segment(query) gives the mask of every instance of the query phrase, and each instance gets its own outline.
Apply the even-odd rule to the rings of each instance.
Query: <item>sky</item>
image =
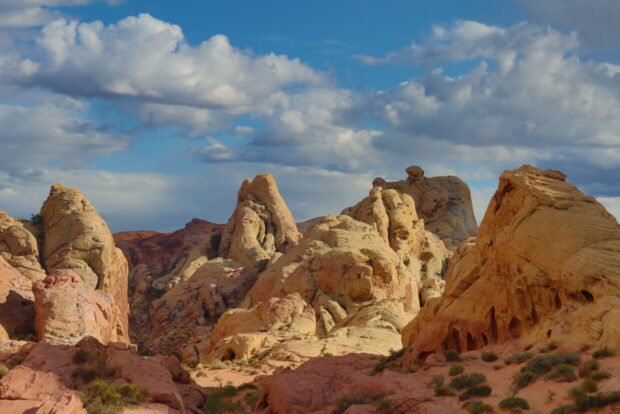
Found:
[[[80,187],[114,231],[141,230],[173,231],[194,217],[222,223],[232,214],[240,182],[259,173],[272,173],[297,221],[339,212],[367,195],[374,177],[403,180],[406,166],[421,165],[427,176],[458,175],[470,185],[477,217],[481,219],[502,171],[526,164],[563,171],[582,191],[598,198],[616,217],[620,217],[620,29],[620,3],[616,0],[381,0],[224,0],[0,0],[0,208],[25,219],[38,211],[53,182]]]

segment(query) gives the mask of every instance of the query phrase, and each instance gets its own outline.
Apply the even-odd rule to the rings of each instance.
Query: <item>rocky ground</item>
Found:
[[[0,211],[0,413],[280,413],[376,413],[528,412],[533,413],[612,412],[620,410],[620,239],[620,225],[595,199],[580,192],[562,173],[525,166],[502,174],[499,185],[477,233],[468,187],[456,177],[425,177],[421,167],[407,168],[408,179],[394,183],[376,178],[368,196],[339,214],[296,223],[272,176],[264,173],[241,184],[236,207],[225,226],[195,219],[173,234],[142,231],[112,235],[103,219],[79,190],[54,184],[39,214],[28,220],[15,219]]]

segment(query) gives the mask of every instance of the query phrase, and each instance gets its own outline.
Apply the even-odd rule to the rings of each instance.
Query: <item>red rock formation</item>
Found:
[[[261,383],[264,393],[255,412],[262,414],[285,414],[328,413],[334,411],[337,401],[344,397],[367,397],[371,395],[383,394],[393,408],[393,412],[406,413],[446,414],[460,412],[446,402],[434,397],[432,388],[428,388],[425,383],[418,379],[404,376],[387,370],[382,374],[374,376],[370,373],[378,362],[375,356],[360,354],[350,354],[342,357],[328,357],[312,359],[295,370],[272,376],[264,377]],[[376,412],[371,405],[356,405],[345,412],[369,413]],[[361,410],[354,412],[354,407]]]
[[[112,342],[126,342],[128,335],[123,330],[122,322],[123,316],[110,295],[105,291],[89,289],[80,276],[71,270],[64,269],[60,270],[52,270],[44,280],[35,283],[32,288],[35,298],[35,328],[39,339],[54,344],[74,345],[86,336],[91,336],[105,344]]]
[[[96,368],[97,375],[110,383],[132,382],[148,393],[148,405],[155,404],[166,409],[162,412],[179,413],[201,413],[205,395],[200,387],[196,386],[175,357],[141,357],[121,344],[105,347],[92,338],[86,338],[75,346],[53,345],[41,341],[25,353],[25,358],[20,366],[12,369],[0,382],[0,409],[5,409],[5,413],[24,413],[41,406],[35,413],[58,414],[85,413],[80,398],[87,385],[82,382],[76,372],[80,366]],[[76,363],[75,354],[80,349],[86,356],[84,363]]]
[[[488,208],[476,239],[462,245],[451,260],[446,276],[447,284],[443,298],[431,301],[405,329],[402,341],[410,348],[406,361],[448,348],[469,350],[518,338],[528,341],[552,341],[568,350],[578,350],[585,346],[607,346],[620,352],[620,337],[618,331],[620,297],[620,227],[614,218],[593,198],[585,195],[566,181],[562,173],[525,166],[513,171],[505,171],[501,176],[499,186]]]

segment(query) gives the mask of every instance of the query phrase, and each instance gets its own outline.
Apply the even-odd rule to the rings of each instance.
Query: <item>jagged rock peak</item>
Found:
[[[279,191],[274,177],[269,174],[259,174],[253,179],[246,179],[242,184],[238,194],[237,205],[224,230],[219,251],[220,255],[237,261],[245,265],[257,268],[261,267],[278,252],[283,252],[299,243],[302,237],[298,230],[292,215]]]
[[[464,240],[476,234],[477,227],[473,209],[470,191],[466,183],[456,176],[447,176],[427,178],[424,174],[424,170],[418,166],[411,166],[406,169],[407,180],[390,182],[380,177],[373,180],[373,186],[388,189],[393,189],[411,196],[414,200],[418,216],[424,220],[426,228],[443,240],[448,248],[454,250]]]

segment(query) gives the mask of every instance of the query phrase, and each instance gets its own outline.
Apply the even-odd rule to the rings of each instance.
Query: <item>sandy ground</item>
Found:
[[[193,380],[199,385],[203,387],[217,387],[230,384],[235,386],[239,386],[243,384],[253,382],[255,377],[256,377],[260,374],[250,374],[245,372],[241,372],[229,369],[213,369],[201,368],[195,370],[190,373]]]
[[[463,361],[457,363],[464,366],[466,374],[476,372],[486,375],[488,385],[493,389],[490,397],[476,398],[496,408],[496,412],[503,412],[498,408],[500,401],[512,395],[512,378],[526,363],[507,365],[502,360],[508,355],[502,355],[496,362],[485,362],[481,360],[479,351],[462,355]],[[573,403],[568,394],[568,390],[579,385],[582,381],[581,377],[571,382],[559,382],[542,378],[518,391],[517,396],[526,399],[530,406],[530,410],[524,410],[523,413],[549,414],[552,410],[561,405]],[[599,359],[601,369],[606,370],[612,374],[612,378],[598,382],[598,391],[605,391],[620,390],[620,357],[612,357],[610,358]],[[452,377],[447,374],[452,362],[445,366],[435,367],[409,375],[423,378],[424,382],[430,382],[435,375],[444,375],[447,384]],[[462,405],[457,397],[442,397],[459,409]],[[582,361],[592,360],[591,354],[581,353]],[[620,406],[615,411],[607,409],[609,413],[616,412],[620,413]],[[477,359],[467,359],[472,356]],[[576,373],[579,367],[574,367]]]

